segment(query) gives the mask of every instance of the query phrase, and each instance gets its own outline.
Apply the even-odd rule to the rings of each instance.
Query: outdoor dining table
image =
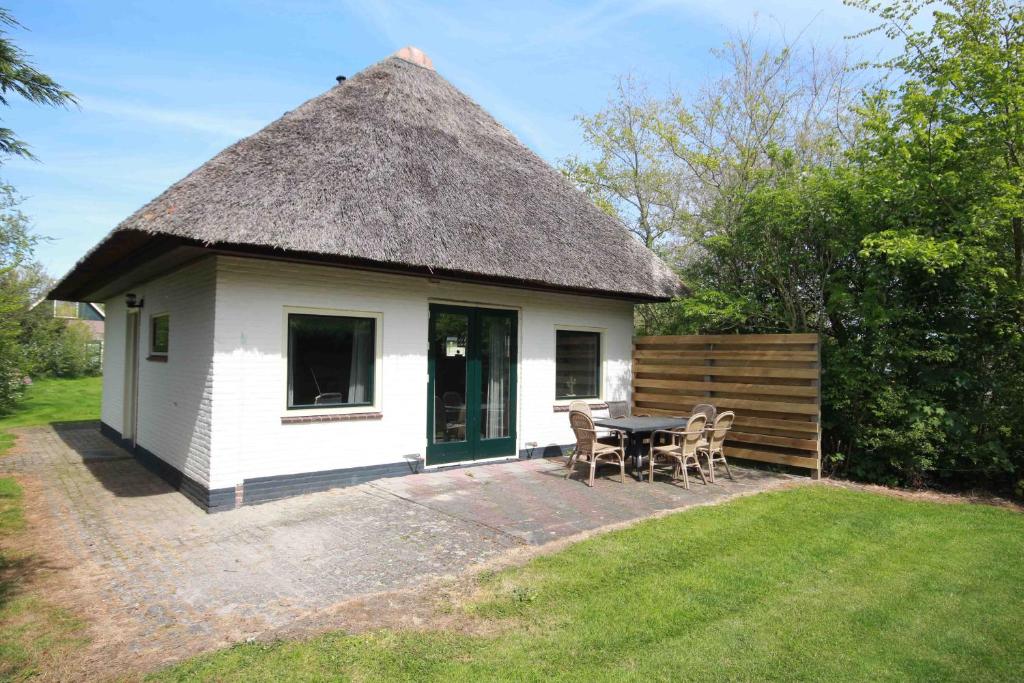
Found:
[[[643,450],[643,440],[650,437],[654,431],[661,430],[675,429],[686,426],[688,418],[679,417],[642,416],[616,418],[600,418],[594,419],[595,426],[622,432],[626,435],[626,456],[632,458],[634,474],[638,480],[643,480],[643,474],[641,468],[641,462],[644,455]]]

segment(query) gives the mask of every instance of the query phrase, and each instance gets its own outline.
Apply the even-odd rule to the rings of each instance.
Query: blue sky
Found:
[[[685,93],[714,72],[716,65],[708,51],[751,23],[793,36],[806,29],[805,38],[831,44],[873,24],[870,17],[835,0],[763,0],[542,3],[450,3],[319,0],[179,0],[175,2],[84,0],[8,0],[5,4],[28,29],[10,34],[40,68],[79,96],[81,108],[54,111],[17,102],[0,116],[31,148],[40,161],[7,160],[0,175],[27,198],[22,209],[32,217],[37,233],[53,238],[38,249],[38,256],[51,274],[58,277],[123,218],[223,148],[333,85],[336,74],[351,75],[409,43],[430,54],[438,71],[489,111],[552,164],[571,153],[585,153],[573,116],[601,108],[619,75],[630,71],[658,90],[670,84]]]

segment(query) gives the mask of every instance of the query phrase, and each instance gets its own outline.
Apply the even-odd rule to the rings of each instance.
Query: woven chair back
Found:
[[[576,436],[576,452],[579,457],[588,457],[593,454],[594,442],[596,438],[596,433],[594,428],[594,424],[589,414],[580,411],[572,410],[569,417],[571,426]]]
[[[735,416],[732,411],[726,411],[717,416],[713,425],[713,431],[709,438],[709,449],[713,452],[722,450],[725,439],[734,422]]]
[[[691,413],[693,415],[699,414],[704,414],[708,422],[712,422],[715,420],[717,411],[713,405],[704,403],[706,404],[699,404],[695,405]]]
[[[629,410],[628,402],[624,401],[607,401],[609,416],[611,418],[624,418],[628,416]]]
[[[592,412],[589,404],[584,401],[572,401],[569,405],[570,413],[574,411],[585,413],[588,416],[592,416]]]
[[[694,455],[698,446],[703,438],[703,430],[707,421],[707,417],[701,412],[690,417],[685,428],[686,433],[682,436],[681,445],[683,456]]]

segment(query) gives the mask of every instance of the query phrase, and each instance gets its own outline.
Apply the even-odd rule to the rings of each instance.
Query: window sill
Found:
[[[379,420],[383,418],[382,412],[351,412],[349,413],[313,415],[290,415],[281,417],[281,424],[305,424],[335,422],[375,420]]]
[[[156,355],[152,354],[147,356],[146,360],[153,362],[160,362],[165,363],[169,360],[167,355]]]
[[[562,402],[558,402],[553,405],[553,412],[569,412],[570,404],[575,401],[582,401],[587,403],[592,410],[603,410],[608,409],[609,406],[604,402],[599,399],[574,399]]]

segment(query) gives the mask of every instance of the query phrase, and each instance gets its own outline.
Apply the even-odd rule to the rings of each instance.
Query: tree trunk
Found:
[[[1016,283],[1020,284],[1024,275],[1024,219],[1015,216],[1012,220],[1012,226],[1014,249],[1014,271]]]

